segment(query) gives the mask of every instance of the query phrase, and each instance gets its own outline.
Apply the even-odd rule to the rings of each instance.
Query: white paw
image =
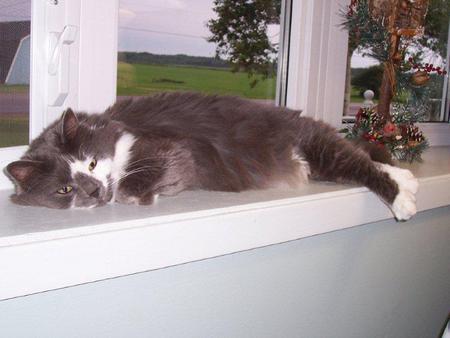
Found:
[[[405,190],[400,190],[399,194],[396,197],[391,207],[391,209],[395,216],[397,220],[401,221],[405,221],[411,218],[417,212],[415,199],[414,194]]]
[[[418,181],[409,170],[395,167],[385,164],[380,164],[380,169],[389,174],[390,178],[394,180],[397,184],[399,189],[399,192],[391,206],[391,209],[397,220],[401,221],[403,220],[407,220],[417,213],[416,204],[415,193],[417,193],[419,185]]]

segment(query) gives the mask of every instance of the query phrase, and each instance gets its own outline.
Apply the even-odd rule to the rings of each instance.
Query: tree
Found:
[[[425,19],[424,34],[418,41],[420,46],[425,46],[445,58],[447,54],[448,29],[450,17],[450,0],[430,0],[427,14]]]
[[[232,64],[232,71],[246,71],[250,77],[254,75],[259,74],[266,78],[274,73],[274,67],[278,46],[272,45],[267,34],[267,26],[270,24],[278,24],[281,7],[281,0],[215,0],[213,9],[217,15],[217,19],[212,19],[208,21],[207,26],[213,35],[207,39],[209,42],[213,42],[217,44],[216,55],[225,57]],[[254,79],[252,84],[255,85],[258,80]]]
[[[375,96],[378,100],[379,94],[379,89],[381,85],[381,82],[383,74],[383,67],[380,65],[376,65],[371,67],[362,69],[356,74],[352,78],[352,85],[360,90],[361,96],[365,90],[369,89],[374,91]]]

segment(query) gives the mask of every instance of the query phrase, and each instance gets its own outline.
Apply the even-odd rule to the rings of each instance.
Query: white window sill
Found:
[[[0,190],[0,205],[2,212],[0,223],[0,300],[175,265],[288,241],[347,228],[392,217],[388,208],[372,193],[365,188],[323,183],[312,183],[294,191],[280,190],[251,191],[240,193],[198,192],[185,192],[175,197],[161,198],[155,206],[145,207],[114,205],[88,210],[55,210],[17,206],[10,203],[7,197],[12,191]],[[450,205],[450,147],[433,147],[424,155],[425,163],[408,166],[420,180],[420,188],[417,197],[418,211]]]

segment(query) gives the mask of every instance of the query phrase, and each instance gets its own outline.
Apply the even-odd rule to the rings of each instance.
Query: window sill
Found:
[[[3,212],[0,224],[0,300],[110,278],[161,268],[288,241],[348,228],[393,217],[388,208],[372,193],[365,188],[323,183],[312,183],[294,191],[284,190],[247,191],[239,194],[201,191],[183,193],[175,197],[161,198],[155,206],[145,207],[114,205],[88,210],[68,210],[64,211],[24,207],[11,204],[8,199],[9,191],[0,191],[0,205]],[[408,166],[420,180],[420,188],[417,196],[418,210],[422,211],[450,204],[450,147],[435,147],[426,152],[423,163]]]

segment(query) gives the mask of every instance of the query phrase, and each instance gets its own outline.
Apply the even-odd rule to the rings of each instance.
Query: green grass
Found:
[[[29,140],[29,119],[24,117],[3,117],[3,115],[0,119],[0,147],[7,147],[28,144]]]
[[[226,94],[242,96],[247,98],[260,99],[275,99],[276,78],[271,78],[264,80],[260,80],[255,87],[251,88],[249,84],[250,81],[246,73],[233,73],[229,70],[210,68],[195,67],[131,64],[119,62],[118,67],[118,74],[117,95],[121,96],[132,95],[143,95],[165,91],[197,91],[210,94]]]
[[[351,91],[351,95],[350,93],[351,98],[351,102],[358,103],[362,103],[364,100],[363,96],[360,94],[360,90],[359,89],[352,86]]]
[[[29,86],[27,85],[12,85],[0,84],[0,93],[28,93],[29,91]]]
[[[28,144],[29,140],[29,121],[28,117],[22,116],[16,116],[8,114],[7,115],[1,114],[0,117],[0,147],[7,147]],[[0,84],[0,94],[10,94],[25,93],[25,94],[29,92],[29,85],[12,85]]]

